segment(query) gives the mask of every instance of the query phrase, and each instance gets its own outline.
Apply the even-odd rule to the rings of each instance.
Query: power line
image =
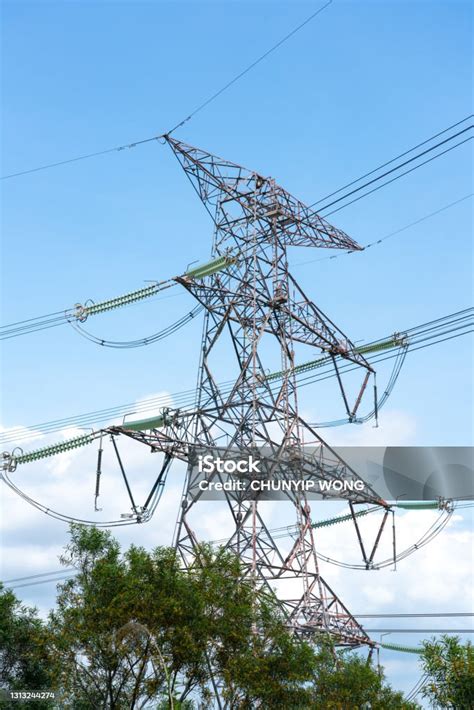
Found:
[[[366,178],[403,157],[407,155],[449,131],[457,127],[473,117],[472,113],[461,120],[426,139],[409,149],[382,164],[350,182],[345,185],[313,203],[308,207],[313,207],[339,193],[355,184],[361,180]]]
[[[453,135],[448,137],[405,161],[358,187],[348,192],[344,195],[326,204],[317,210],[322,213],[330,207],[344,200],[348,197],[358,192],[374,183],[395,172],[418,159],[442,146],[469,131],[473,128],[473,124],[464,128]]]
[[[365,197],[400,179],[406,175],[414,171],[440,157],[450,152],[456,148],[472,140],[472,136],[470,136],[430,158],[424,161],[396,176],[376,187],[346,203],[336,209],[326,213],[320,216],[327,217],[336,213]]]
[[[321,7],[274,45],[256,60],[226,84],[197,107],[193,112],[167,132],[167,136],[171,134],[190,120],[199,112],[213,101],[231,86],[250,71],[284,43],[293,36],[331,4],[333,0],[329,0],[325,5]]]
[[[96,521],[72,518],[52,510],[34,500],[28,496],[11,481],[5,470],[4,475],[4,480],[10,487],[30,504],[52,517],[60,520],[98,525],[102,527],[114,527],[120,525],[132,525],[139,521],[131,520],[125,521],[121,519],[117,520],[97,523]],[[452,511],[442,520],[439,518],[421,538],[409,548],[398,554],[397,559],[402,560],[431,541],[446,525],[450,518]],[[365,569],[365,567],[358,565],[349,565],[330,558],[320,553],[319,555],[321,559],[334,565],[356,569]],[[393,564],[392,556],[382,563],[377,564],[377,569]],[[95,432],[96,439],[100,432]]]
[[[206,99],[198,106],[186,117],[178,123],[170,130],[164,133],[130,143],[125,144],[99,151],[85,154],[61,161],[45,164],[32,168],[4,175],[0,179],[4,180],[22,176],[68,164],[132,148],[161,139],[165,135],[170,135],[190,120],[260,63],[267,57],[286,42],[327,8],[332,2],[332,0],[328,2],[313,13],[259,57],[217,91]]]
[[[0,340],[5,340],[43,330],[67,324],[68,320],[67,315],[72,313],[72,309],[66,309],[48,314],[0,326]],[[363,245],[363,251],[407,230],[455,206],[472,197],[474,193],[470,193],[434,211],[387,234],[379,239]],[[292,266],[300,266],[310,264],[329,259],[334,259],[358,252],[345,252],[296,263]],[[156,334],[145,338],[135,341],[134,348],[139,344],[148,344],[156,340]],[[104,344],[109,342],[95,336],[90,336],[90,339],[99,344]],[[175,294],[175,296],[164,296],[147,299],[151,301],[162,300],[182,294]],[[139,304],[142,301],[136,301],[127,305],[127,307]]]
[[[12,589],[20,587],[59,581],[63,579],[67,579],[78,572],[75,567],[67,567],[62,569],[58,569],[54,571],[38,573],[0,581],[0,585],[8,585]],[[353,614],[354,617],[361,618],[422,618],[473,617],[474,613],[470,612],[431,612],[425,613],[419,612],[413,613],[399,612],[381,613],[373,613]],[[291,529],[287,526],[279,528],[275,528],[270,531],[273,535],[283,532],[287,534],[291,534]],[[332,519],[331,522],[343,522],[345,517]],[[463,498],[455,498],[455,510],[459,508],[458,502]],[[212,544],[223,544],[225,540],[214,540]],[[414,547],[418,550],[420,546],[419,541]],[[366,512],[374,512],[377,508],[372,508]],[[57,575],[65,575],[58,578]],[[12,584],[19,582],[23,584]],[[318,527],[317,523],[314,527]]]
[[[143,413],[153,410],[160,406],[167,406],[172,401],[174,407],[180,408],[194,401],[195,395],[195,389],[190,389],[169,395],[144,400],[141,406],[137,407],[137,402],[131,402],[79,415],[71,416],[32,425],[29,429],[43,433],[51,433],[69,426],[85,426],[102,421],[106,421],[133,411]],[[435,339],[451,333],[454,328],[466,329],[471,327],[472,309],[469,308],[404,331],[412,340],[410,348],[413,352],[415,346],[429,338]],[[31,437],[31,431],[25,431],[25,427],[16,427],[0,434],[0,442],[16,441]],[[310,374],[300,378],[300,382],[304,384],[315,382],[315,376]],[[325,370],[318,369],[317,378],[324,376]],[[220,387],[224,387],[230,383],[226,381],[220,383]],[[434,331],[435,335],[431,337],[430,333]],[[422,335],[424,340],[419,340]],[[374,340],[374,344],[380,342]],[[378,357],[377,361],[383,359]]]
[[[193,404],[195,397],[195,388],[180,392],[151,399],[145,399],[140,406],[133,402],[87,413],[63,418],[30,426],[25,432],[25,427],[16,427],[0,434],[0,440],[2,444],[13,441],[18,442],[32,437],[31,431],[43,434],[50,433],[72,426],[86,427],[90,425],[129,413],[146,413],[152,411],[156,411],[157,407],[170,406],[170,400],[175,408],[183,409]],[[404,331],[412,339],[408,350],[412,352],[470,332],[472,327],[471,321],[473,309],[470,308]],[[332,365],[328,368],[318,369],[316,374],[305,374],[297,379],[300,385],[305,386],[334,376]],[[381,353],[370,358],[370,362],[375,364],[397,356],[392,353],[387,355]],[[340,366],[340,370],[343,374],[356,368],[356,365],[348,364]],[[231,383],[227,382],[220,382],[220,387],[224,388]]]
[[[450,203],[432,212],[425,215],[420,218],[401,227],[391,232],[380,238],[368,243],[362,245],[362,251],[379,244],[405,231],[410,228],[419,224],[459,204],[472,197],[474,193],[469,193],[469,194]],[[351,254],[362,253],[359,251],[355,251],[353,252],[345,252],[333,255],[326,256],[311,260],[307,260],[293,264],[293,266],[298,266],[315,263],[320,261],[334,259]]]
[[[52,314],[40,316],[0,326],[0,340],[6,340],[39,331],[48,329],[62,325],[70,324],[70,319],[75,317],[76,309],[68,308]],[[148,297],[146,301],[138,300],[131,302],[121,304],[120,308],[128,308],[149,303],[180,297],[187,295],[185,291],[165,296],[158,296]],[[55,315],[58,313],[62,315]]]
[[[49,578],[49,579],[36,580],[32,582],[21,583],[21,584],[8,585],[8,588],[13,590],[22,588],[26,587],[35,586],[42,584],[55,582],[59,582],[71,578],[71,574],[67,575],[63,575],[58,577]]]
[[[71,321],[72,327],[83,337],[94,343],[104,347],[119,349],[128,349],[146,346],[159,341],[175,333],[195,318],[203,310],[203,306],[198,304],[184,316],[165,328],[146,337],[128,341],[114,341],[101,338],[87,331],[76,322]]]
[[[405,699],[408,701],[413,701],[419,693],[423,691],[424,685],[428,678],[429,677],[427,673],[424,673],[419,679],[416,683],[414,687],[406,694]]]
[[[402,629],[398,628],[373,628],[369,629],[364,627],[364,631],[368,633],[384,633],[388,632],[397,633],[434,633],[438,634],[451,633],[474,633],[474,629],[451,628],[443,629],[432,629],[404,628]]]
[[[423,613],[396,613],[368,613],[360,614],[354,613],[353,616],[360,618],[433,618],[460,617],[470,617],[474,616],[474,613],[470,612],[449,612],[441,613],[443,612]]]
[[[68,311],[58,311],[47,315],[37,317],[0,327],[0,339],[7,339],[28,333],[38,332],[65,324],[68,320]],[[323,216],[332,214],[367,196],[400,178],[472,139],[469,137],[408,170],[350,201],[333,211]],[[327,207],[335,204],[376,181],[397,170],[401,167],[471,129],[472,125],[461,131],[396,167],[325,206]],[[363,250],[367,249],[382,242],[431,217],[440,213],[472,196],[472,193],[390,233],[380,239],[364,245]],[[135,347],[151,343],[164,336],[160,333],[131,342],[117,343],[111,343],[109,347]],[[347,253],[343,253],[297,263],[295,266],[313,263],[324,260],[339,258]],[[84,333],[85,337],[104,345],[110,343],[94,336]],[[470,116],[453,125],[456,126],[468,119]],[[435,135],[440,135],[446,132],[449,128]],[[431,138],[418,145],[427,144]],[[126,147],[132,147],[141,143],[139,142]],[[376,169],[365,175],[372,174]],[[412,151],[406,151],[402,156]]]
[[[76,304],[74,308],[64,309],[59,316],[52,313],[52,317],[44,316],[35,317],[18,323],[14,323],[0,327],[0,340],[7,339],[68,323],[72,324],[76,321],[84,321],[89,317],[118,308],[122,308],[153,297],[162,291],[176,285],[176,279],[169,279],[166,281],[156,282],[149,286],[109,299],[96,303],[90,300],[84,305]]]
[[[140,413],[155,412],[157,408],[169,406],[170,401],[182,411],[192,405],[195,399],[195,389],[164,397],[145,400],[143,405],[139,407],[135,404],[119,406],[113,412],[102,410],[78,417],[71,417],[65,422],[59,419],[57,423],[46,423],[48,429],[42,429],[31,427],[33,433],[29,430],[21,427],[6,432],[0,438],[2,444],[14,441],[16,442],[32,438],[39,434],[48,434],[72,426],[76,426],[80,428],[88,428],[89,425],[103,421],[107,421],[114,417],[121,416],[127,413]],[[415,347],[410,347],[410,353],[462,336],[473,331],[471,329],[443,338],[439,338]],[[298,379],[298,383],[302,387],[334,377],[335,375],[331,367],[329,372]],[[391,354],[373,358],[368,356],[368,361],[372,364],[377,364],[395,358],[398,354]],[[313,426],[326,427],[347,423],[347,419],[338,421],[313,423]],[[341,374],[345,374],[357,368],[356,364],[339,367]],[[82,418],[88,416],[87,421]],[[228,393],[227,389],[222,392]]]
[[[74,572],[76,568],[67,568],[63,569],[59,569],[54,571],[40,573],[29,575],[24,576],[1,581],[2,584],[8,584],[16,582],[21,582],[39,578],[48,577],[52,575],[64,574],[66,572]]]
[[[37,167],[24,170],[2,176],[0,179],[4,180],[13,178],[69,164],[100,156],[133,148],[137,146],[157,140],[162,137],[158,135],[145,139],[107,149],[91,153],[85,154],[61,161],[45,164]]]

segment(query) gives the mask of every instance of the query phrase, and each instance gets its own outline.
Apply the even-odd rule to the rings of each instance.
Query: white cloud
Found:
[[[365,609],[375,612],[399,611],[408,613],[414,610],[418,611],[422,601],[422,611],[438,612],[453,611],[469,611],[472,605],[471,589],[473,576],[472,567],[472,551],[474,547],[474,531],[462,529],[463,517],[456,514],[451,519],[446,528],[428,544],[397,563],[396,573],[391,565],[382,570],[366,571],[345,570],[321,561],[322,572],[329,580],[336,579],[342,598],[356,614]],[[333,527],[319,530],[317,545],[321,552],[341,561],[362,562],[354,528],[350,522]],[[410,547],[419,540],[440,516],[440,512],[424,510],[397,513],[396,520],[397,548],[399,552]],[[381,514],[376,514],[361,520],[364,541],[374,540]],[[391,529],[387,525],[374,561],[390,559],[392,542]]]
[[[22,425],[9,427],[2,427],[0,424],[0,434],[6,438],[14,435],[20,446],[22,446],[31,442],[32,441],[39,442],[37,441],[46,437],[41,431],[26,427]],[[3,443],[2,448],[6,448],[9,446],[4,444]]]
[[[374,426],[374,422],[370,421],[362,425],[352,424],[320,431],[321,435],[332,445],[343,446],[406,446],[416,444],[415,440],[417,431],[416,421],[414,417],[407,412],[399,410],[383,410],[380,415],[378,428]]]
[[[389,588],[384,584],[377,583],[373,584],[366,584],[362,586],[361,591],[365,599],[376,605],[392,605],[396,598],[395,592],[393,588]]]
[[[446,529],[429,544],[398,564],[396,573],[389,567],[380,571],[348,570],[320,561],[321,574],[352,612],[360,612],[470,611],[471,605],[473,531],[465,528],[461,515],[455,515]],[[50,507],[80,517],[91,519],[117,518],[131,508],[109,443],[104,440],[104,461],[99,506],[104,509],[99,514],[93,511],[97,444],[64,453],[57,457],[18,467],[12,478],[31,495]],[[13,578],[59,568],[57,557],[68,540],[67,525],[52,519],[32,507],[3,485],[0,531],[3,543],[2,578]],[[134,543],[149,547],[171,543],[180,503],[185,465],[176,461],[170,471],[166,487],[154,518],[147,524],[112,529],[124,546]],[[417,423],[407,412],[388,410],[383,412],[380,429],[373,429],[372,423],[322,431],[331,445],[407,445],[415,443]],[[145,446],[121,437],[120,451],[138,501],[142,503],[156,474],[160,457]],[[353,526],[351,522],[314,531],[317,551],[344,562],[361,563],[361,556]],[[232,531],[232,521],[224,503],[208,503],[197,506],[191,524],[199,539],[221,539]],[[415,543],[438,517],[438,511],[397,512],[397,549],[402,550]],[[383,651],[382,659],[395,686],[402,687],[405,678],[417,673],[416,663]],[[270,529],[295,524],[294,507],[277,501],[260,507]],[[17,589],[17,595],[27,602],[36,604],[44,615],[54,601],[55,585],[47,584]],[[141,399],[136,403],[151,403],[146,416],[152,416],[164,406],[173,406],[168,394],[161,392]],[[312,503],[312,519],[332,517],[336,509],[346,512],[344,503]],[[360,520],[367,548],[377,533],[377,517],[369,516]],[[375,559],[389,559],[392,553],[391,527],[387,525]],[[41,437],[41,446],[81,432],[75,429],[68,429],[58,434]],[[390,640],[410,645],[418,643],[418,637],[393,635]],[[38,432],[22,431],[29,436],[25,450],[37,448]],[[290,549],[291,539],[280,540],[284,553]],[[367,628],[379,626],[381,621],[363,620]],[[152,409],[159,396],[159,405]]]

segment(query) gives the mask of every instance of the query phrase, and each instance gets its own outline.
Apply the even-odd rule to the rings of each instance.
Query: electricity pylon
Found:
[[[192,271],[177,279],[205,309],[196,403],[194,410],[168,417],[163,428],[145,432],[119,427],[115,431],[137,439],[166,454],[163,471],[175,456],[189,463],[174,542],[185,563],[191,565],[198,543],[191,523],[201,496],[196,491],[197,474],[193,456],[197,448],[237,449],[242,453],[258,450],[265,463],[265,471],[274,479],[355,480],[359,478],[300,415],[295,373],[297,348],[313,348],[332,359],[342,400],[349,420],[355,417],[373,370],[346,335],[307,297],[288,269],[287,248],[296,246],[357,250],[361,248],[347,234],[337,229],[278,185],[274,180],[166,136],[167,141],[212,218],[215,225],[211,264],[208,275],[195,278]],[[284,552],[269,530],[260,496],[236,491],[224,492],[232,530],[226,546],[241,557],[248,573],[275,590],[290,625],[296,633],[305,636],[326,630],[339,645],[372,644],[366,633],[320,575],[309,504],[305,492],[289,490],[283,494],[294,508],[298,534],[290,551]],[[362,378],[352,399],[346,391],[336,360],[342,357],[361,368]],[[352,503],[385,504],[367,484],[362,492],[348,491],[337,493]],[[218,384],[224,358],[227,371],[233,369],[233,378],[224,388]],[[278,363],[281,370],[277,386],[266,376]]]

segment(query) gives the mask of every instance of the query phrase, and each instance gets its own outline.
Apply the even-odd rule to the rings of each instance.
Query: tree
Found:
[[[274,602],[263,597],[250,579],[245,579],[237,556],[225,550],[214,552],[207,546],[200,547],[194,567],[182,570],[173,550],[162,548],[149,552],[133,546],[124,554],[108,532],[72,526],[71,541],[61,561],[77,568],[77,576],[61,585],[56,608],[50,616],[50,631],[55,660],[54,673],[65,707],[130,708],[141,707],[150,701],[178,707],[197,699],[204,705],[209,702],[212,679],[218,684],[220,696],[232,707],[296,707],[310,700],[310,689],[305,687],[313,674],[313,651],[289,634]]]
[[[217,691],[223,707],[235,710],[268,710],[286,708],[345,710],[370,707],[375,710],[387,707],[402,710],[415,707],[390,688],[372,666],[355,654],[336,652],[325,637],[311,644],[292,634],[273,595],[250,576],[237,556],[225,549],[216,550],[206,545],[197,548],[192,567],[183,569],[173,549],[158,548],[150,552],[134,546],[123,552],[109,532],[73,525],[69,544],[60,561],[76,568],[76,576],[60,585],[56,605],[49,618],[47,643],[49,674],[61,708],[111,710],[153,707],[163,710],[186,710],[213,706],[213,693]]]
[[[11,590],[5,589],[0,583],[0,687],[1,691],[51,691],[51,679],[49,671],[49,657],[47,641],[47,633],[44,625],[38,616],[36,609],[22,605]],[[46,701],[34,701],[23,704],[27,707],[43,708],[50,707],[50,703]],[[3,708],[11,707],[7,699],[1,703]],[[12,707],[17,707],[18,703],[11,702]]]
[[[190,571],[200,591],[205,608],[203,633],[209,637],[208,658],[220,683],[220,695],[227,707],[243,709],[252,708],[288,708],[309,707],[312,695],[310,685],[314,670],[314,653],[310,645],[294,637],[289,631],[274,598],[249,578],[244,578],[241,562],[235,555],[224,549],[216,553],[204,545],[197,556],[197,566]]]
[[[428,675],[428,679],[423,688],[423,695],[431,701],[436,707],[468,710],[474,708],[474,648],[471,642],[461,643],[459,637],[445,635],[439,640],[434,639],[424,643],[424,649],[422,659],[423,670]]]
[[[192,688],[205,683],[207,676],[204,655],[205,645],[193,631],[193,619],[199,617],[196,598],[172,550],[158,549],[151,553],[133,546],[122,555],[118,544],[108,532],[74,525],[71,529],[71,540],[61,561],[77,568],[77,576],[61,585],[56,607],[50,616],[51,641],[56,661],[54,669],[56,681],[62,692],[64,706],[78,708],[134,708],[168,695],[168,679],[171,679],[173,694],[179,677],[187,677],[189,686],[181,693],[183,701]]]
[[[383,673],[354,652],[340,651],[336,654],[330,643],[322,642],[316,658],[316,669],[314,687],[313,706],[314,710],[347,710],[367,708],[374,710],[408,710],[418,708],[418,704],[406,701],[402,693],[393,690],[385,681]]]

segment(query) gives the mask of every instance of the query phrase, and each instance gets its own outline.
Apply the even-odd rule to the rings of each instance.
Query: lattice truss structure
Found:
[[[358,476],[299,414],[295,373],[296,347],[315,349],[332,359],[343,405],[350,420],[355,417],[374,371],[347,336],[307,297],[288,269],[288,247],[311,247],[358,250],[358,244],[342,231],[333,226],[269,178],[169,137],[165,138],[210,215],[215,225],[212,258],[224,261],[227,268],[198,279],[186,274],[177,279],[205,309],[196,406],[192,411],[167,415],[163,427],[142,431],[124,426],[110,428],[108,432],[133,438],[165,454],[161,478],[175,457],[188,462],[188,469],[174,541],[186,564],[192,564],[198,542],[192,528],[199,515],[199,495],[195,495],[195,450],[201,447],[237,448],[244,454],[258,450],[267,474],[274,479],[357,480]],[[226,545],[241,557],[248,573],[275,591],[291,626],[298,635],[306,636],[322,630],[330,633],[337,644],[354,646],[373,643],[320,574],[309,503],[304,493],[291,491],[283,493],[293,509],[298,533],[291,550],[285,552],[272,535],[259,492],[250,499],[237,491],[226,492],[226,506],[232,531]],[[336,363],[341,357],[360,367],[360,381],[356,392],[347,393]],[[353,512],[356,504],[369,503],[387,507],[367,484],[362,492],[337,493],[347,499]],[[226,371],[232,370],[232,378],[225,388],[217,383],[224,356]],[[277,387],[265,376],[279,362],[282,376]],[[308,446],[316,447],[317,453],[308,454]]]

